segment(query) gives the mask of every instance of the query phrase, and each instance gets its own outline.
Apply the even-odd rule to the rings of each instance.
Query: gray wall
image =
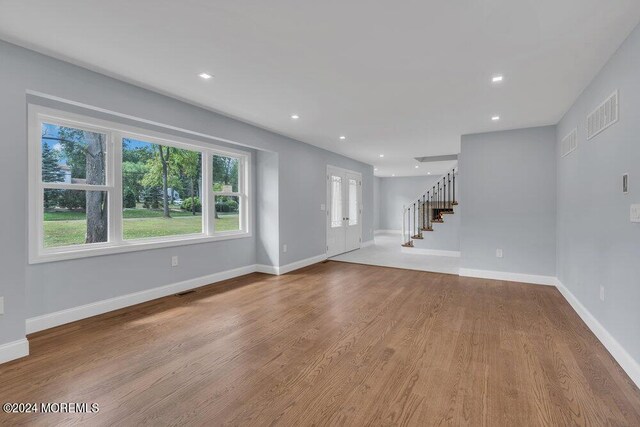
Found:
[[[395,177],[375,178],[379,180],[379,225],[377,229],[388,230],[402,230],[402,207],[413,201],[427,189],[432,187],[439,177],[423,176],[416,177]]]
[[[640,203],[640,27],[633,32],[578,99],[559,124],[557,132],[558,146],[556,157],[558,161],[557,272],[558,278],[627,351],[640,364],[640,253],[640,224],[630,223],[630,204]],[[617,88],[619,91],[620,121],[591,140],[586,140],[586,116]],[[577,126],[578,132],[578,149],[566,157],[560,158],[560,140]],[[621,176],[624,172],[630,175],[630,191],[626,195],[621,192]],[[605,286],[605,302],[599,299],[600,286]]]
[[[373,204],[374,208],[373,215],[373,220],[374,230],[380,229],[380,188],[381,178],[377,177],[374,177],[373,194]]]
[[[3,154],[0,158],[0,178],[6,183],[4,197],[14,206],[25,209],[3,209],[0,227],[2,260],[0,294],[5,297],[5,314],[0,319],[0,344],[23,338],[27,318],[200,276],[256,263],[256,253],[260,261],[275,260],[282,265],[325,253],[326,242],[325,217],[319,205],[326,202],[325,176],[327,163],[354,170],[363,174],[363,240],[371,239],[373,231],[373,170],[372,166],[263,130],[247,124],[4,42],[0,42],[0,120]],[[273,233],[263,233],[266,224],[259,223],[254,237],[249,238],[27,266],[27,228],[25,211],[27,204],[27,95],[26,90],[37,91],[82,103],[238,142],[259,150],[269,151],[277,155],[278,173],[277,181],[278,219],[277,242]],[[169,259],[174,254],[181,256],[180,268],[171,268]],[[276,159],[257,156],[265,166]],[[258,189],[264,192],[273,190],[261,184]],[[281,252],[283,243],[288,243],[288,253]],[[265,201],[263,195],[256,195],[256,202]],[[261,246],[256,240],[271,239]],[[258,164],[258,169],[269,175],[268,171]],[[259,205],[257,211],[266,210],[267,206]]]
[[[256,190],[257,194],[256,201],[256,230],[257,234],[256,245],[256,263],[269,266],[271,265],[275,266],[279,265],[279,194],[278,190],[279,184],[278,176],[279,166],[277,153],[262,151],[258,151],[256,162]]]
[[[556,268],[555,242],[556,238],[556,175],[555,126],[534,128],[462,136],[459,163],[460,198],[463,202],[460,234],[461,268],[475,269],[549,276],[555,276]],[[503,258],[496,258],[496,248],[503,249]]]

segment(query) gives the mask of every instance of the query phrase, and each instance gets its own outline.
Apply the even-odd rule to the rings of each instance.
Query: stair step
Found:
[[[419,235],[415,235],[410,238],[414,239],[423,239],[423,236]]]
[[[421,228],[421,231],[426,231],[430,232],[434,230],[433,229],[432,227],[425,227]]]
[[[411,247],[415,246],[413,244],[413,242],[409,242],[404,244],[400,245],[403,247]]]
[[[439,213],[443,214],[452,214],[456,213],[452,210],[444,210]]]
[[[442,223],[445,221],[442,219],[434,219],[430,222],[435,223]]]

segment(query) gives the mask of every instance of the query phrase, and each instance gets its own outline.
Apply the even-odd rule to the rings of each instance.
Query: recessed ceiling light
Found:
[[[380,154],[379,157],[382,158],[384,157],[384,154]]]
[[[374,171],[378,171],[378,168],[374,168]]]
[[[395,177],[395,174],[390,175],[393,177]]]
[[[339,139],[341,140],[345,140],[346,138],[346,136],[340,136]]]
[[[199,77],[200,77],[206,80],[211,79],[213,76],[207,73],[203,73],[205,72],[201,73],[200,72]]]
[[[496,75],[492,78],[492,82],[494,83],[498,83],[503,81],[503,76],[501,75]]]
[[[493,121],[497,121],[500,120],[500,116],[499,116],[495,115],[497,116],[492,116],[491,120]]]
[[[427,172],[427,175],[431,175],[431,172]]]
[[[416,164],[415,169],[418,169],[419,167],[419,165],[417,165]]]
[[[291,119],[295,119],[293,120],[299,119],[299,115],[295,114],[292,114],[291,117]]]

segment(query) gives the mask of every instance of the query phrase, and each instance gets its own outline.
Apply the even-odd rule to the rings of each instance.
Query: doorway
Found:
[[[362,175],[356,172],[328,165],[327,170],[327,256],[329,257],[361,248],[362,225]]]

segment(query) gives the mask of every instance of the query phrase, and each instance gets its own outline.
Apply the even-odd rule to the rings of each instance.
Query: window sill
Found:
[[[252,237],[252,233],[242,231],[238,232],[227,232],[211,236],[194,235],[160,240],[152,239],[120,242],[116,245],[103,244],[89,245],[79,248],[74,247],[57,249],[52,251],[45,250],[35,254],[30,254],[29,260],[29,264],[36,264],[93,257],[107,255],[164,248],[198,244],[227,240],[247,238]]]

